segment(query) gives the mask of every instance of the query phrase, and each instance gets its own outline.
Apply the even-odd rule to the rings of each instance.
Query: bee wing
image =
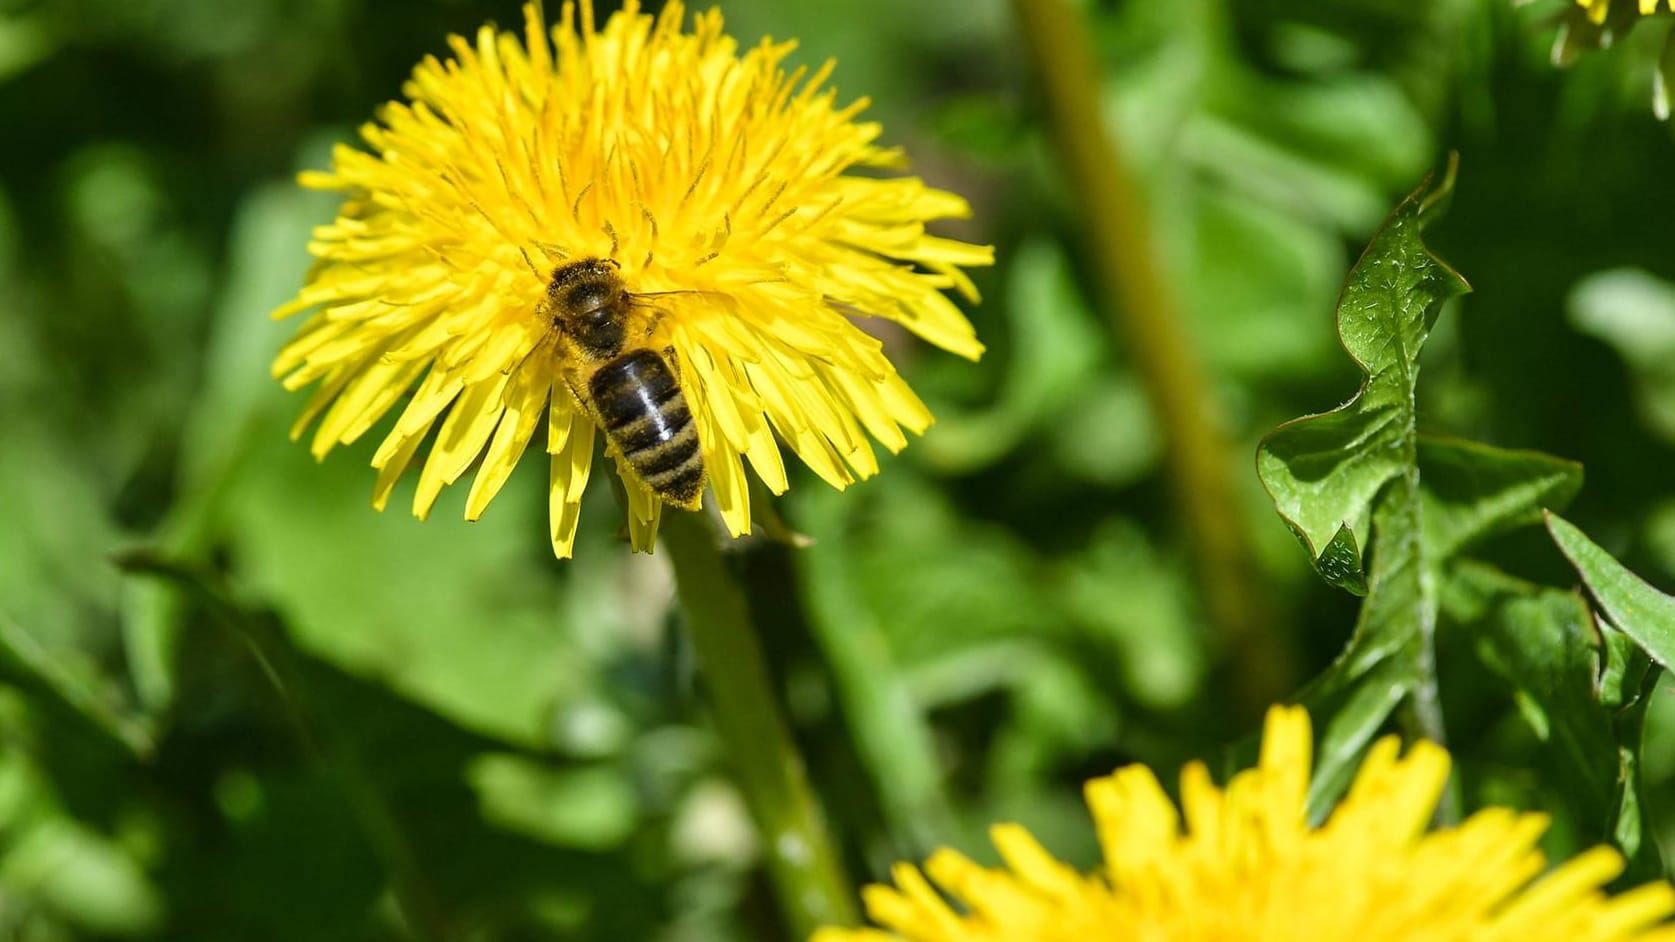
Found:
[[[660,323],[670,312],[665,299],[681,295],[709,295],[713,292],[685,289],[656,292],[634,292],[626,295],[626,305],[636,317],[645,319],[645,335],[649,337],[657,334]]]

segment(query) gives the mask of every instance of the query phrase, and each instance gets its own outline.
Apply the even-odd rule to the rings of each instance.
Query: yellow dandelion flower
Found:
[[[429,440],[412,509],[424,519],[443,488],[476,466],[464,516],[478,519],[541,427],[550,457],[550,535],[556,555],[569,556],[598,430],[625,486],[633,543],[649,551],[663,504],[695,509],[706,481],[721,516],[735,536],[751,528],[744,460],[774,494],[787,488],[781,440],[823,479],[839,489],[878,470],[871,439],[896,452],[932,418],[854,316],[888,318],[938,347],[975,359],[983,348],[945,289],[977,299],[964,267],[991,264],[992,249],[926,234],[928,221],[970,215],[966,201],[911,177],[878,175],[904,166],[900,151],[877,145],[879,125],[856,120],[867,100],[840,105],[826,83],[833,66],[787,72],[782,66],[794,43],[765,41],[741,54],[716,11],[696,14],[688,33],[679,1],[652,18],[631,1],[597,29],[588,5],[568,4],[550,32],[538,3],[525,4],[523,35],[484,26],[473,41],[451,36],[448,59],[426,58],[394,101],[360,131],[369,151],[339,145],[330,171],[303,174],[303,185],[346,194],[337,219],[316,230],[308,250],[319,259],[305,286],[276,316],[317,308],[273,365],[290,390],[317,384],[292,434],[315,424],[311,449],[318,456],[357,439],[393,410],[398,415],[375,455],[375,506],[383,509],[397,480]]]
[[[1558,26],[1551,55],[1554,65],[1571,66],[1586,52],[1610,47],[1617,36],[1633,28],[1647,17],[1675,11],[1675,0],[1635,0],[1631,3],[1608,0],[1575,0],[1575,5],[1566,8],[1558,17]],[[1665,32],[1663,49],[1651,71],[1653,111],[1661,121],[1669,119],[1675,83],[1675,28]]]
[[[1596,24],[1604,24],[1613,5],[1612,0],[1576,0],[1576,4],[1586,10],[1589,19]],[[1641,16],[1648,16],[1659,12],[1660,5],[1671,11],[1675,11],[1675,0],[1633,0]],[[1625,2],[1622,6],[1628,6]]]
[[[1172,942],[1323,940],[1334,942],[1590,942],[1675,940],[1675,927],[1658,924],[1675,909],[1675,890],[1658,882],[1610,898],[1602,889],[1624,866],[1615,850],[1597,847],[1543,875],[1547,863],[1536,843],[1548,823],[1544,816],[1501,809],[1483,810],[1455,828],[1426,832],[1449,773],[1446,751],[1423,741],[1402,756],[1395,736],[1382,740],[1370,751],[1347,795],[1323,825],[1310,827],[1304,815],[1311,764],[1311,728],[1305,711],[1296,707],[1270,710],[1259,764],[1218,790],[1201,764],[1183,771],[1180,813],[1147,768],[1135,765],[1089,783],[1086,789],[1106,861],[1103,871],[1089,877],[1055,860],[1023,829],[1003,824],[991,833],[1008,869],[986,869],[951,851],[938,852],[922,871],[902,864],[894,872],[896,887],[870,887],[865,896],[873,920],[893,931],[822,929],[813,942],[983,942],[1125,940]],[[950,907],[936,887],[959,903]]]

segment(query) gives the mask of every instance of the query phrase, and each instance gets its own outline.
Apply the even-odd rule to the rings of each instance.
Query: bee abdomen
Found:
[[[592,377],[589,390],[606,434],[631,466],[654,492],[670,503],[690,509],[696,507],[705,477],[700,444],[687,402],[666,362],[655,352],[643,349],[630,351],[601,367]]]

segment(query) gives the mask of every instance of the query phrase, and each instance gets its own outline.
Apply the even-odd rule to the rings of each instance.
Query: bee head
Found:
[[[580,319],[595,318],[614,311],[627,293],[615,260],[590,258],[564,264],[554,270],[547,292],[551,308],[559,318]]]

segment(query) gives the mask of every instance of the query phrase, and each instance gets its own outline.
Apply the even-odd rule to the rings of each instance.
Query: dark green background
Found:
[[[781,931],[670,609],[670,577],[660,558],[628,554],[608,487],[590,493],[574,562],[554,562],[547,547],[541,461],[522,467],[479,525],[459,522],[465,492],[453,488],[423,526],[398,509],[370,510],[372,439],[316,462],[285,433],[301,402],[270,379],[268,363],[293,328],[266,316],[301,284],[308,228],[330,218],[334,201],[291,182],[392,96],[415,61],[487,19],[518,23],[518,4],[379,0],[0,0],[0,936],[8,939],[777,938]],[[1256,729],[1256,711],[1228,696],[1242,668],[1205,620],[1144,387],[1097,309],[1077,198],[1054,166],[1030,69],[1004,2],[736,2],[723,7],[736,37],[801,36],[800,62],[838,57],[837,89],[860,97],[931,182],[969,196],[976,216],[945,231],[998,248],[973,317],[990,353],[977,365],[907,343],[896,358],[940,421],[876,479],[838,495],[802,470],[779,509],[818,544],[802,554],[762,546],[745,566],[789,710],[854,872],[871,876],[944,843],[986,857],[986,823],[1018,819],[1070,861],[1095,860],[1079,782],[1133,760],[1172,770]],[[1280,421],[1337,405],[1357,383],[1330,320],[1339,281],[1384,214],[1452,149],[1462,160],[1453,209],[1428,240],[1476,289],[1441,318],[1425,360],[1420,406],[1424,428],[1581,460],[1589,480],[1568,516],[1655,584],[1675,585],[1675,141],[1650,113],[1651,68],[1669,24],[1660,17],[1563,73],[1547,62],[1559,1],[1516,9],[1495,0],[1134,0],[1085,10],[1105,74],[1105,110],[1148,200],[1159,250],[1235,434],[1227,455],[1275,617],[1266,640],[1294,669],[1255,683],[1283,695],[1325,665],[1347,639],[1357,602],[1320,582],[1268,503],[1251,466],[1256,440]],[[1598,821],[1568,819],[1552,758],[1468,637],[1444,634],[1441,684],[1468,809],[1491,800],[1558,812],[1551,850],[1598,839]],[[1567,587],[1575,578],[1538,529],[1501,539],[1487,555],[1513,573]],[[1669,816],[1671,698],[1658,690],[1644,759],[1653,824]]]

